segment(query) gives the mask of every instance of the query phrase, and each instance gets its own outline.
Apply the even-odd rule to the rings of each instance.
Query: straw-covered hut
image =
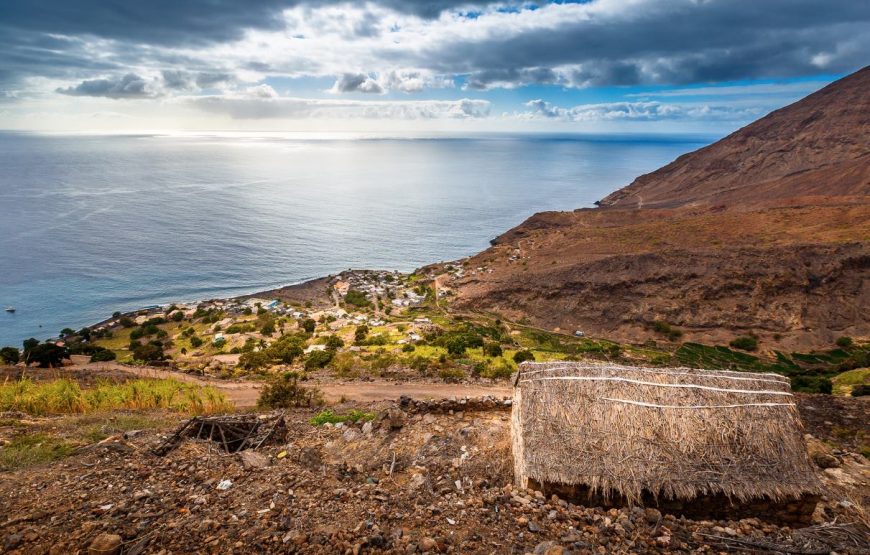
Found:
[[[538,489],[582,502],[610,505],[649,505],[687,516],[759,516],[786,522],[807,522],[818,499],[819,486],[807,453],[801,426],[788,379],[780,375],[678,368],[644,368],[572,362],[522,364],[516,377],[512,421],[512,436],[516,482],[519,487]]]

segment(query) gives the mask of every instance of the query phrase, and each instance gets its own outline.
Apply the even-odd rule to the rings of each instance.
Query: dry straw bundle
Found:
[[[644,497],[689,500],[707,496],[722,496],[741,502],[765,498],[776,503],[819,492],[802,436],[802,430],[788,379],[780,375],[676,368],[645,368],[566,362],[560,363],[523,363],[516,378],[512,422],[515,476],[520,488],[533,483],[588,488],[589,494],[608,499],[620,498],[630,504],[641,503]]]

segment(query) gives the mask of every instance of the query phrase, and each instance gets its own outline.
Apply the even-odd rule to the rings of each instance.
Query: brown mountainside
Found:
[[[832,84],[791,105],[776,111],[711,145],[685,155],[656,171],[639,177],[630,185],[613,193],[600,202],[603,207],[662,207],[751,204],[783,201],[788,198],[824,195],[851,196],[870,195],[870,66]]]
[[[683,329],[686,340],[725,342],[737,335],[754,332],[766,346],[805,348],[828,346],[838,335],[870,336],[870,116],[870,69],[865,68],[790,106],[777,111],[714,144],[684,156],[605,198],[601,208],[537,214],[493,241],[492,247],[468,260],[466,276],[444,283],[456,291],[455,308],[492,311],[513,319],[527,318],[535,325],[570,332],[574,330],[638,342],[650,337],[660,339],[651,329],[652,322],[664,321]]]

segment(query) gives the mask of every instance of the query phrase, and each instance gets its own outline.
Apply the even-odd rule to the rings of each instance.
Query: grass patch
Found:
[[[74,446],[59,438],[53,437],[43,433],[36,433],[17,436],[0,449],[0,470],[9,471],[45,463],[66,457],[73,452]]]
[[[325,409],[310,419],[310,423],[316,426],[320,426],[328,423],[332,424],[343,423],[355,423],[361,421],[371,421],[376,417],[375,413],[362,411],[357,409],[353,409],[344,414],[337,413],[330,409]]]
[[[870,384],[870,368],[861,368],[844,372],[832,378],[833,388],[834,394],[841,395],[850,395],[852,391],[856,386]]]
[[[0,411],[19,411],[38,416],[65,414],[82,414],[111,409],[166,409],[191,414],[223,412],[232,408],[223,395],[213,388],[195,386],[172,379],[138,379],[122,383],[100,382],[93,388],[82,389],[77,382],[67,379],[38,382],[24,379],[0,385]]]

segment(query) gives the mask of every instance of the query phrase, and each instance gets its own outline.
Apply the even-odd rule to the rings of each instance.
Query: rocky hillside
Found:
[[[756,205],[809,196],[867,196],[870,189],[870,66],[825,87],[796,103],[776,111],[709,146],[685,155],[656,171],[639,177],[631,185],[613,193],[601,201],[602,206],[631,208],[715,205]]]
[[[456,292],[456,310],[484,310],[546,328],[570,332],[578,330],[634,342],[662,338],[655,324],[661,321],[684,331],[683,339],[722,343],[748,332],[760,336],[765,347],[806,348],[829,346],[839,335],[870,336],[870,120],[870,69],[865,68],[786,108],[779,110],[714,144],[687,155],[603,199],[601,208],[538,214],[494,240],[492,247],[467,261],[465,275],[444,282]]]

